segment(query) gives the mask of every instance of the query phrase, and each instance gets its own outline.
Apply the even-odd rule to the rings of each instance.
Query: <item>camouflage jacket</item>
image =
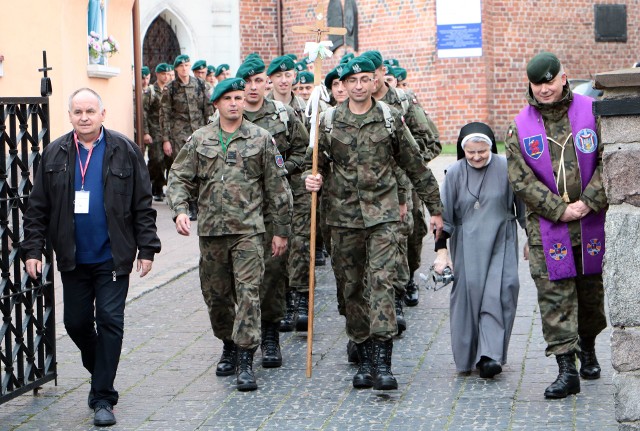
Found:
[[[197,130],[207,124],[207,120],[213,113],[213,109],[207,97],[205,83],[202,79],[190,76],[188,84],[184,84],[178,79],[171,81],[163,90],[161,102],[162,106],[160,123],[163,142],[170,141],[174,146],[181,147],[189,136]]]
[[[230,142],[225,155],[219,137],[220,131],[219,122],[211,123],[195,132],[177,155],[169,173],[167,196],[174,220],[180,214],[188,214],[188,201],[193,197],[197,197],[199,206],[198,223],[199,236],[218,236],[234,234],[264,233],[263,205],[269,208],[275,236],[289,237],[292,212],[292,196],[283,168],[278,166],[277,160],[281,157],[269,133],[245,119]]]
[[[297,196],[305,193],[305,188],[300,176],[305,169],[304,165],[306,149],[309,144],[309,136],[307,131],[303,125],[297,118],[292,108],[284,104],[288,118],[286,126],[284,123],[281,116],[277,111],[276,105],[273,100],[265,98],[262,106],[258,111],[249,113],[245,112],[245,117],[255,124],[268,131],[276,141],[278,149],[282,155],[285,161],[285,167],[291,186],[293,194]]]
[[[309,132],[310,122],[308,116],[307,118],[305,113],[306,107],[306,102],[300,97],[292,93],[292,99],[288,105],[292,108],[296,116],[302,123]],[[268,99],[275,100],[274,98],[273,91],[271,91],[264,97]]]
[[[143,95],[143,106],[145,114],[145,127],[144,125],[145,132],[151,136],[154,143],[161,142],[160,116],[161,108],[162,91],[157,83],[154,83],[151,87],[150,85],[151,90]]]
[[[440,154],[442,147],[439,141],[439,134],[435,125],[426,115],[424,109],[420,106],[415,98],[410,98],[408,94],[389,86],[386,83],[388,90],[384,97],[380,100],[395,108],[402,113],[406,124],[419,147],[426,162],[433,160],[436,156]]]
[[[348,100],[336,107],[332,122],[333,126],[330,134],[321,124],[318,151],[318,168],[324,179],[323,197],[326,201],[327,215],[327,225],[354,228],[364,228],[387,222],[396,222],[400,220],[399,211],[398,184],[393,161],[406,173],[420,198],[424,201],[432,215],[439,215],[442,211],[437,181],[420,155],[420,150],[402,120],[399,112],[391,107],[395,129],[391,134],[386,125],[381,105],[374,101],[374,107],[367,113],[362,116],[353,115],[348,107]]]
[[[568,138],[564,152],[564,166],[566,170],[566,187],[570,202],[581,200],[594,211],[599,211],[607,206],[606,197],[601,178],[603,146],[599,138],[599,163],[587,187],[582,191],[579,168],[570,124],[567,113],[573,99],[573,95],[567,84],[564,89],[562,101],[550,104],[539,104],[527,90],[527,102],[539,110],[543,118],[547,137],[562,143]],[[539,216],[557,222],[567,207],[561,196],[552,192],[537,178],[532,170],[526,163],[520,148],[518,130],[514,122],[509,128],[505,142],[509,180],[516,194],[527,204],[527,229],[529,245],[542,245],[539,225]],[[558,145],[549,142],[549,148],[554,174],[557,177],[562,150]],[[581,244],[581,230],[579,221],[573,221],[568,224],[573,247]],[[558,186],[560,193],[564,194],[564,182],[562,177]],[[600,137],[600,126],[598,121],[596,134]]]

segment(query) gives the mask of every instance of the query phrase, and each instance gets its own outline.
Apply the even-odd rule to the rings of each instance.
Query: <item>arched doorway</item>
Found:
[[[168,22],[164,20],[160,15],[153,20],[145,35],[143,45],[143,64],[150,68],[153,77],[152,82],[155,82],[155,67],[160,63],[166,63],[173,64],[174,59],[180,54],[180,45],[177,37],[175,33]]]

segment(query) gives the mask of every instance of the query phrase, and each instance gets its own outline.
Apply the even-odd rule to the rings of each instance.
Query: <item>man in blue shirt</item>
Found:
[[[42,161],[35,175],[24,225],[25,239],[21,245],[28,274],[35,279],[40,276],[42,269],[42,255],[47,237],[51,239],[63,285],[64,321],[68,334],[80,350],[83,364],[92,376],[88,405],[94,410],[94,424],[99,426],[114,425],[116,421],[112,409],[118,400],[118,393],[113,386],[121,351],[124,328],[124,310],[130,275],[137,252],[137,271],[144,277],[151,269],[153,258],[161,247],[156,231],[156,212],[153,208],[149,175],[140,149],[125,136],[102,127],[106,113],[99,95],[91,89],[83,88],[74,92],[69,99],[69,117],[74,130],[52,142],[43,150]]]

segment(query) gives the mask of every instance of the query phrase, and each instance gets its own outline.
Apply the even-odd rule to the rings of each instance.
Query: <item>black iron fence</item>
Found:
[[[2,317],[0,332],[0,373],[1,381],[0,404],[30,390],[36,391],[41,385],[56,378],[54,273],[53,254],[48,244],[43,257],[42,282],[30,279],[24,269],[20,254],[20,243],[23,237],[23,220],[32,186],[33,175],[40,162],[42,149],[49,144],[49,98],[51,86],[46,74],[46,60],[45,56],[44,76],[41,88],[42,97],[0,97],[0,310]]]

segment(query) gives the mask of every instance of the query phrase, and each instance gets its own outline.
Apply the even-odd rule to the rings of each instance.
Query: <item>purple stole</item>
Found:
[[[548,143],[542,117],[538,110],[531,106],[526,106],[515,119],[518,131],[521,151],[527,164],[531,168],[538,179],[552,192],[559,195],[555,181]],[[592,113],[592,98],[575,94],[568,111],[580,174],[582,191],[586,187],[596,169],[598,160],[598,141],[596,133],[596,120]],[[552,281],[575,277],[577,275],[568,226],[565,222],[553,222],[541,216],[539,216],[540,228],[543,246],[549,277]],[[581,221],[583,275],[601,274],[603,257],[605,250],[604,225],[605,221],[605,209],[597,213],[591,211]]]

